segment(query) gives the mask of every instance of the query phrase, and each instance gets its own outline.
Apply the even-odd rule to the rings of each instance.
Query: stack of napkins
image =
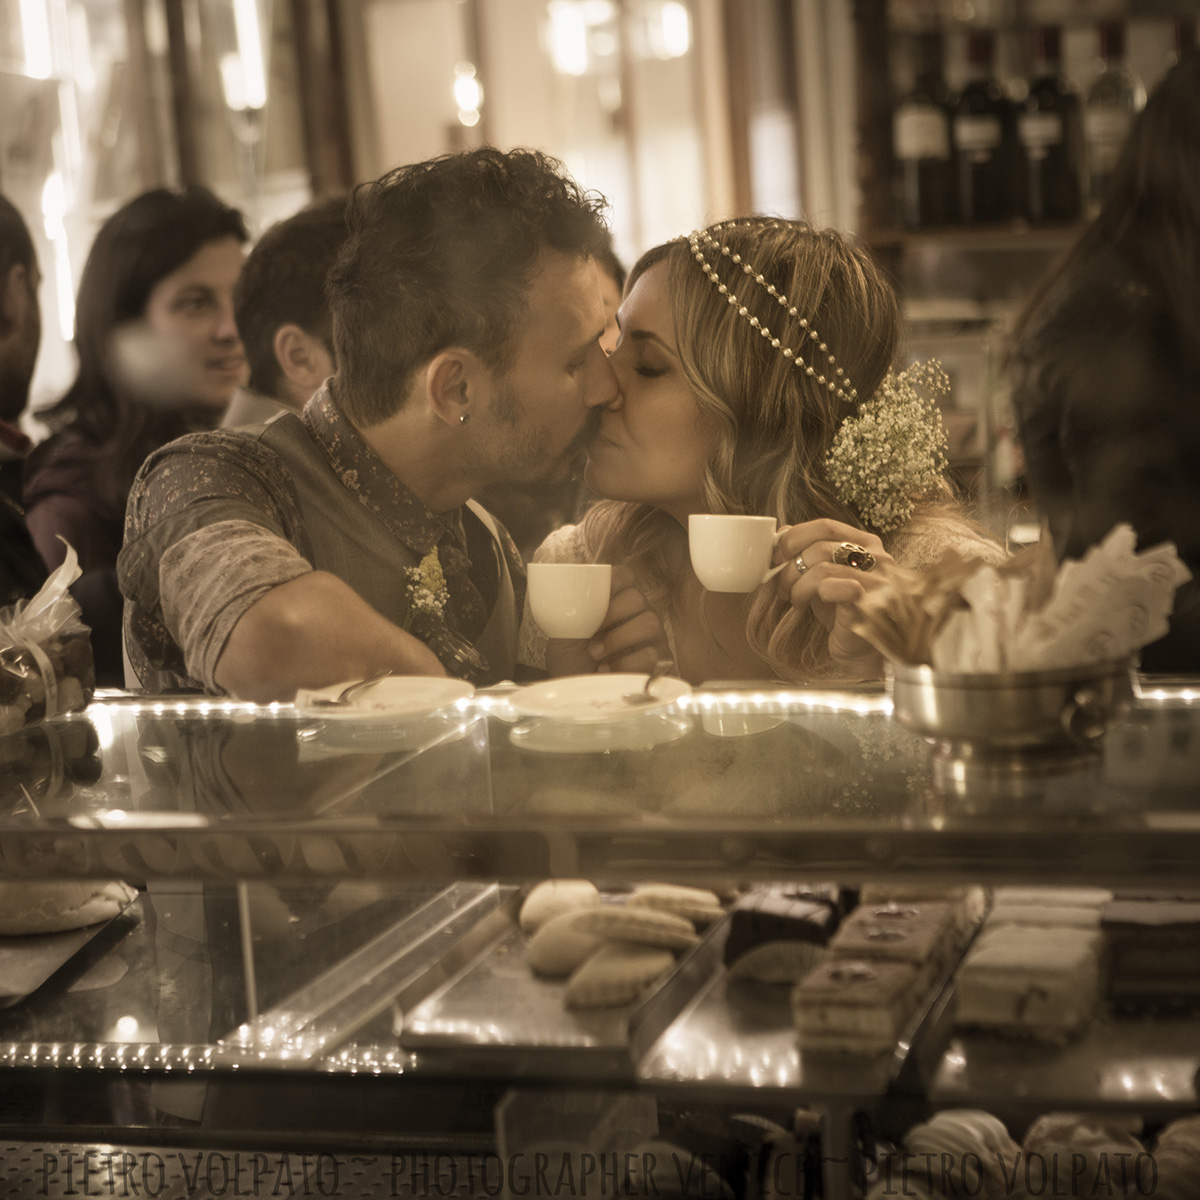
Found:
[[[1135,530],[1122,523],[1080,560],[1067,560],[1055,571],[1048,538],[1000,567],[973,566],[954,558],[924,576],[900,570],[889,572],[888,585],[869,594],[860,605],[858,632],[891,660],[912,665],[924,663],[943,673],[1028,672],[1080,666],[1124,658],[1166,634],[1176,588],[1192,577],[1169,542],[1137,553]]]

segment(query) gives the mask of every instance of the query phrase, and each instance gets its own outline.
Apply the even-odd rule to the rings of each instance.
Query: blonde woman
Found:
[[[587,456],[586,483],[601,498],[580,524],[557,530],[539,548],[534,561],[601,561],[615,564],[612,602],[604,626],[591,641],[547,641],[525,616],[522,662],[557,675],[603,670],[644,670],[657,658],[669,656],[684,679],[864,680],[882,677],[882,660],[851,628],[853,604],[881,580],[874,568],[893,561],[921,569],[949,550],[995,563],[1005,554],[954,506],[942,476],[941,431],[931,401],[916,394],[912,380],[888,375],[899,345],[897,297],[867,253],[837,233],[777,219],[753,218],[717,224],[647,252],[630,272],[619,317],[621,338],[611,359],[621,394],[604,407]],[[773,515],[784,529],[775,554],[784,571],[749,595],[708,593],[690,570],[686,528],[691,512]]]

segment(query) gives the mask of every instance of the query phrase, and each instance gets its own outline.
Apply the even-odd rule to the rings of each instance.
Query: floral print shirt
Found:
[[[440,622],[413,630],[431,646],[450,673],[477,683],[494,682],[511,669],[509,664],[488,662],[476,647],[504,586],[523,591],[524,571],[515,547],[500,525],[490,529],[470,507],[434,514],[380,461],[341,412],[328,386],[315,394],[300,417],[286,413],[262,426],[189,435],[163,447],[145,462],[131,493],[117,575],[126,598],[125,643],[136,682],[149,691],[199,690],[220,693],[213,674],[229,633],[246,610],[268,590],[317,569],[336,573],[384,616],[404,628],[412,627],[412,597],[402,581],[436,547],[448,594]]]

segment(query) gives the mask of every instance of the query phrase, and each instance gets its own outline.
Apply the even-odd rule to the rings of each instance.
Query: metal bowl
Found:
[[[1102,736],[1129,710],[1134,698],[1134,659],[1123,659],[1074,668],[1006,674],[942,674],[927,666],[893,666],[889,682],[896,721],[934,744],[934,779],[939,791],[964,794],[982,787],[1019,788],[1020,782],[1078,769],[1098,759]]]

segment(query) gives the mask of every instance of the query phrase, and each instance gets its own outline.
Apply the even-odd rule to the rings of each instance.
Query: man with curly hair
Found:
[[[261,426],[190,435],[150,457],[132,493],[119,571],[126,604],[126,644],[134,683],[153,691],[184,688],[264,702],[386,669],[397,674],[452,674],[483,685],[512,675],[523,588],[521,561],[503,529],[470,498],[489,483],[535,483],[564,476],[593,429],[590,414],[616,397],[616,381],[599,341],[606,322],[594,256],[605,246],[604,201],[567,178],[558,163],[535,151],[482,149],[405,166],[357,189],[348,207],[349,238],[327,280],[336,373],[298,415],[286,413]]]

